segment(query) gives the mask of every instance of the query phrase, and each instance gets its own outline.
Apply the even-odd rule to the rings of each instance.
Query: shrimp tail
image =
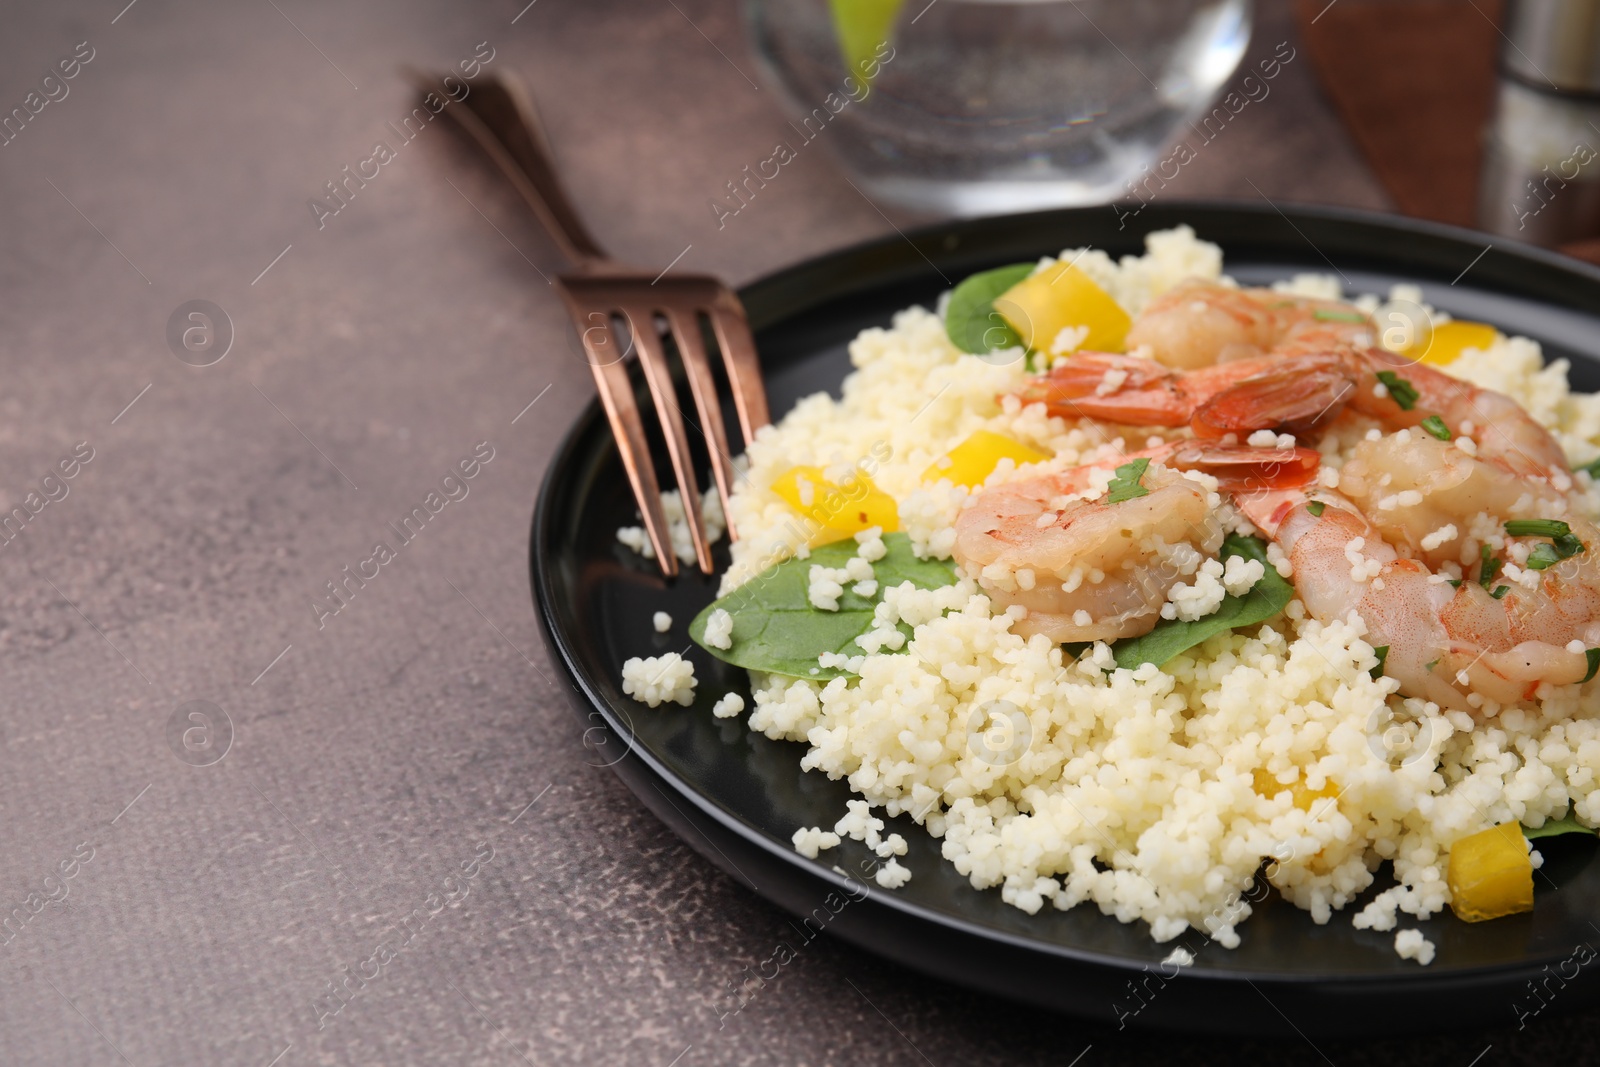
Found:
[[[1180,377],[1155,361],[1139,357],[1099,352],[1080,352],[1043,375],[1032,379],[1018,395],[1025,404],[1044,403],[1049,415],[1065,418],[1093,418],[1128,425],[1179,427],[1188,423],[1193,405],[1179,387]]]
[[[1177,372],[1144,357],[1095,352],[1079,353],[1028,384],[1017,396],[1025,403],[1044,403],[1050,415],[1067,418],[1092,418],[1126,425],[1171,427],[1190,426],[1198,437],[1214,440],[1230,435],[1241,436],[1263,429],[1300,434],[1316,430],[1337,416],[1354,390],[1362,367],[1346,356],[1332,352],[1244,359],[1188,372]]]
[[[1213,395],[1196,409],[1190,423],[1198,437],[1217,439],[1229,434],[1242,435],[1263,429],[1302,435],[1319,430],[1337,416],[1357,388],[1358,370],[1348,358],[1332,353],[1284,357],[1271,361],[1266,368]]]

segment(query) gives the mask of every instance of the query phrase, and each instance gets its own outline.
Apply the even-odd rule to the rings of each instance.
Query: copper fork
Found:
[[[466,99],[444,109],[487,153],[521,195],[574,267],[554,280],[581,340],[651,544],[665,576],[676,576],[678,568],[655,470],[623,349],[619,349],[614,321],[625,325],[642,368],[665,439],[699,568],[709,575],[713,567],[689,442],[672,378],[663,330],[673,339],[689,383],[717,489],[727,514],[734,474],[721,407],[700,320],[707,318],[721,352],[745,443],[771,421],[755,347],[742,305],[729,287],[710,275],[653,273],[611,260],[584,226],[556,174],[552,155],[531,96],[519,80],[502,73],[476,81]],[[737,537],[730,518],[726,525],[730,541]]]

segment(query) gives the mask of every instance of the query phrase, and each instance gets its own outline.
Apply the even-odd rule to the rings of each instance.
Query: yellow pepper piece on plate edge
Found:
[[[1532,910],[1534,905],[1532,867],[1529,845],[1520,826],[1515,822],[1502,824],[1457,840],[1450,848],[1447,871],[1447,883],[1451,891],[1451,909],[1463,921],[1476,922]]]

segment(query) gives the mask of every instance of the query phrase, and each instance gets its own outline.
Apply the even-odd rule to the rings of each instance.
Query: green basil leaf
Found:
[[[986,354],[994,350],[1023,346],[1023,341],[994,308],[993,301],[1032,273],[1036,263],[1019,263],[972,275],[956,286],[948,302],[945,321],[947,336],[956,347],[967,353]]]
[[[1586,683],[1593,679],[1600,670],[1600,648],[1590,648],[1585,651],[1588,669],[1581,683]]]
[[[1377,661],[1374,667],[1370,669],[1369,674],[1375,680],[1383,678],[1386,661],[1390,646],[1375,646],[1373,650]]]
[[[1267,559],[1266,544],[1261,539],[1233,534],[1223,540],[1222,559],[1235,556],[1258,560],[1264,565],[1265,575],[1243,596],[1227,595],[1217,612],[1194,621],[1161,620],[1148,634],[1115,642],[1111,647],[1118,667],[1133,668],[1148,662],[1160,666],[1177,655],[1220,633],[1265,622],[1283,610],[1294,596],[1293,588]]]
[[[1307,511],[1314,517],[1322,517],[1326,506],[1324,502],[1314,500],[1307,503]]]
[[[1579,823],[1569,814],[1560,819],[1547,820],[1540,828],[1520,827],[1528,840],[1577,833],[1596,836],[1596,830]]]
[[[1428,415],[1420,424],[1421,428],[1437,439],[1443,441],[1448,442],[1452,440],[1452,433],[1439,415]]]
[[[808,559],[791,558],[775,565],[700,611],[689,627],[690,637],[713,656],[738,667],[800,678],[822,680],[855,676],[843,668],[819,668],[818,659],[823,653],[864,654],[854,640],[871,629],[877,596],[864,599],[846,585],[837,612],[813,608],[808,597],[810,567],[814,565],[838,568],[858,552],[858,543],[849,538],[812,549]],[[920,588],[931,589],[955,583],[954,566],[948,561],[916,558],[906,533],[890,533],[882,536],[888,554],[872,564],[880,595],[883,589],[909,581]],[[731,646],[727,649],[710,648],[703,639],[708,618],[718,609],[729,611],[733,621]],[[909,640],[913,630],[903,622],[899,627]]]

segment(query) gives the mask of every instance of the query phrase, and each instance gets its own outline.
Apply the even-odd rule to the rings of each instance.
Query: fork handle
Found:
[[[446,111],[475,139],[511,181],[565,255],[577,268],[588,269],[611,261],[587,229],[558,178],[547,139],[532,98],[521,81],[508,73],[498,72],[476,86],[463,101]]]

